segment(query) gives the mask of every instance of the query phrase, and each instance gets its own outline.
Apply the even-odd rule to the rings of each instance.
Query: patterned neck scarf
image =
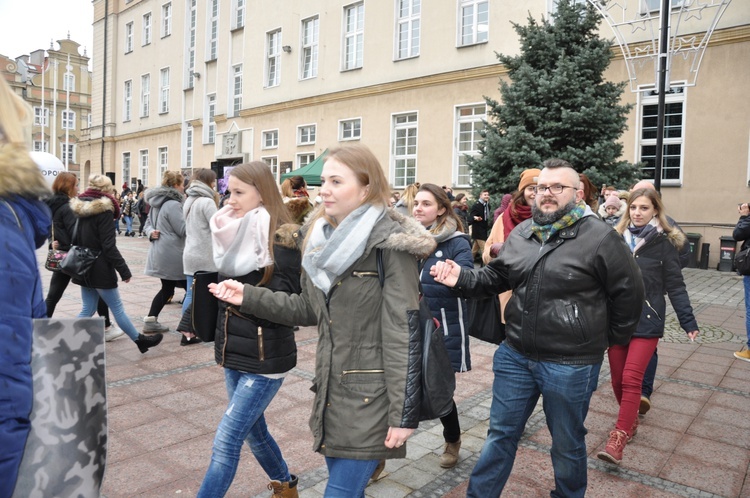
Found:
[[[572,225],[580,219],[581,219],[585,211],[586,205],[584,201],[579,201],[574,208],[557,221],[549,225],[539,225],[535,222],[532,223],[531,228],[532,232],[541,240],[544,245],[555,233],[563,229]]]

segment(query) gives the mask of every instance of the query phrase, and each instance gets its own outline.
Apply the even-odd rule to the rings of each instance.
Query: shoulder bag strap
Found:
[[[79,218],[77,217],[76,216],[76,221],[74,226],[73,231],[71,238],[71,246],[76,244],[77,229],[78,229]]]

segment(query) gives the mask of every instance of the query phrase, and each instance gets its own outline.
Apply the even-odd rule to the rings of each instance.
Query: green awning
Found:
[[[281,176],[282,181],[293,176],[302,176],[307,184],[311,186],[320,186],[321,184],[320,178],[324,161],[329,149],[325,149],[314,161],[303,167],[286,173]]]

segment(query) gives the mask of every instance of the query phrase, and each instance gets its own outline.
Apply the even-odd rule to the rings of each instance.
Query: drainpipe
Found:
[[[100,173],[104,175],[104,159],[106,115],[107,89],[107,51],[108,29],[108,0],[105,0],[105,13],[104,22],[105,20],[104,32],[103,77],[102,126],[101,148],[100,155]]]

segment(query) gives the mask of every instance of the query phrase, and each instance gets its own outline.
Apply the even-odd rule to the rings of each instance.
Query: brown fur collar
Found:
[[[0,149],[0,197],[8,197],[14,195],[36,198],[49,196],[51,192],[44,178],[35,162],[31,158],[28,152],[24,147],[14,144],[1,144]]]
[[[82,218],[94,216],[107,211],[111,211],[114,216],[115,208],[112,201],[109,197],[104,196],[100,198],[91,200],[83,200],[76,197],[70,200],[70,206],[72,210],[77,216]]]
[[[278,228],[275,234],[274,243],[290,249],[298,249],[297,241],[300,225],[292,223],[284,224]]]

